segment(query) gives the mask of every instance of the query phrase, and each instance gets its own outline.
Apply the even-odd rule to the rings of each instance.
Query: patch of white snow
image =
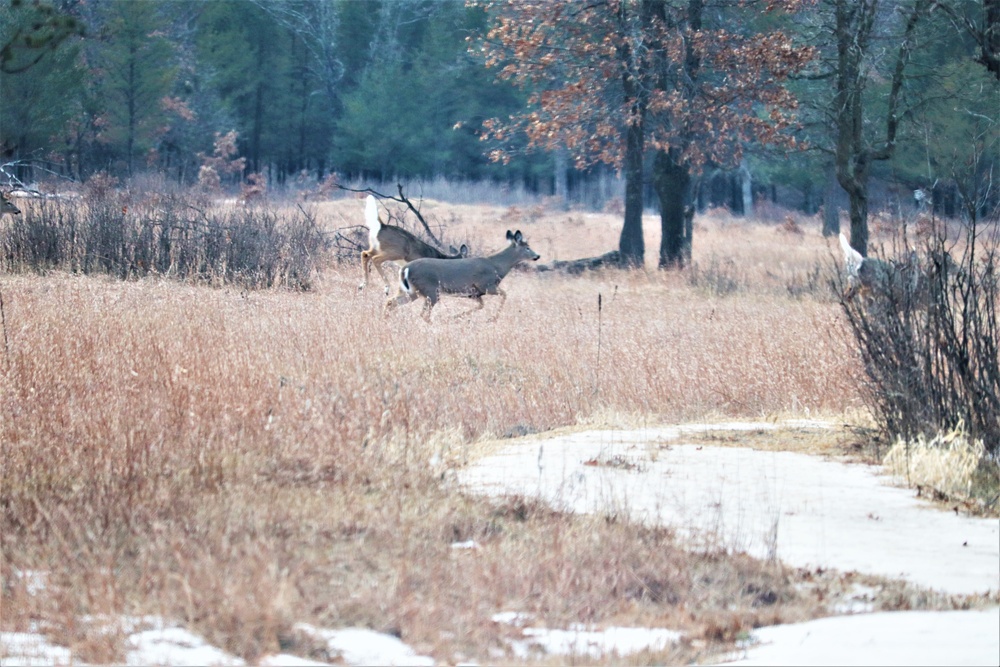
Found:
[[[777,558],[792,566],[832,568],[898,578],[950,593],[971,594],[1000,590],[1000,521],[960,516],[938,510],[908,490],[889,486],[871,466],[830,461],[798,453],[737,448],[673,444],[687,432],[716,429],[771,429],[773,424],[732,423],[624,431],[591,431],[542,440],[518,441],[458,472],[458,482],[469,491],[492,495],[521,495],[537,497],[558,508],[578,512],[622,514],[633,519],[672,527],[695,546],[743,551],[762,558]],[[593,465],[594,460],[632,462],[636,465]]]
[[[243,660],[207,643],[200,637],[180,627],[166,627],[137,632],[130,635],[127,640],[130,649],[126,654],[126,665],[203,665],[234,666],[246,664]]]
[[[0,632],[0,665],[7,667],[26,667],[77,664],[84,664],[73,660],[71,651],[67,648],[50,644],[43,635],[33,632]]]
[[[875,613],[826,618],[803,623],[766,627],[755,630],[751,636],[757,643],[745,651],[745,655],[725,665],[823,666],[856,665],[928,665],[978,665],[995,666],[1000,663],[1000,608],[985,610],[963,611],[916,611]]]
[[[662,650],[681,639],[681,633],[664,629],[633,627],[611,627],[599,630],[591,630],[580,624],[573,624],[569,629],[523,628],[525,640],[511,642],[512,649],[519,658],[526,659],[532,654],[532,649],[539,649],[548,655],[583,656],[598,660],[606,657],[623,656],[646,650]]]
[[[304,623],[297,623],[293,628],[297,630],[326,642],[329,651],[339,656],[348,665],[383,665],[387,666],[406,665],[417,667],[435,665],[433,658],[419,655],[410,647],[396,637],[363,628],[323,629]]]

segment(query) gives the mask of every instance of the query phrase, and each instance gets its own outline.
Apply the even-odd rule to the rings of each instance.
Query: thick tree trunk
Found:
[[[867,193],[868,187],[866,182],[864,186],[849,194],[850,208],[851,246],[864,256],[867,256],[867,248],[869,232],[867,223],[868,217],[868,198]]]
[[[846,164],[837,164],[837,180],[848,196],[851,236],[849,244],[863,256],[867,256],[867,246],[869,234],[867,221],[868,211],[869,165],[866,153],[862,151]],[[858,137],[854,139],[854,145],[860,144],[860,123],[857,127]]]
[[[642,180],[643,164],[644,132],[642,122],[638,121],[627,128],[626,133],[625,178],[625,207],[624,222],[619,243],[619,250],[623,264],[633,267],[641,267],[644,263],[644,243],[642,227],[643,197],[643,184]]]
[[[622,48],[622,61],[628,63],[635,61],[622,75],[623,90],[631,105],[626,126],[624,166],[625,183],[625,206],[624,221],[619,243],[619,251],[622,265],[635,268],[644,266],[644,243],[642,227],[643,197],[643,159],[645,136],[645,123],[649,92],[644,82],[650,74],[650,65],[645,54],[634,54],[631,49],[629,12],[631,7],[628,3],[620,3],[617,10]],[[655,1],[643,0],[640,6],[640,23],[647,28],[652,19]]]
[[[661,241],[658,264],[658,268],[681,268],[690,254],[690,239],[686,233],[688,192],[691,181],[690,171],[686,165],[678,164],[674,156],[666,151],[658,151],[655,158],[653,180],[660,204],[661,226]]]
[[[897,133],[901,116],[898,111],[907,63],[915,44],[912,38],[920,19],[930,10],[931,0],[917,0],[910,8],[895,58],[885,112],[885,139],[877,146],[866,141],[863,92],[868,75],[865,69],[866,57],[873,39],[875,22],[878,12],[878,0],[835,0],[835,13],[838,60],[836,75],[836,90],[833,101],[836,123],[835,161],[837,178],[850,199],[851,246],[861,254],[867,257],[868,229],[867,220],[870,167],[874,160],[890,160],[895,152]]]

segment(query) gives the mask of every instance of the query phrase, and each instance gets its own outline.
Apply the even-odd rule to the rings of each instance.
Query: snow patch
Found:
[[[323,629],[304,623],[297,623],[293,629],[326,642],[328,649],[332,654],[339,655],[344,662],[350,665],[409,665],[417,667],[435,665],[433,658],[419,655],[411,648],[395,637],[363,628]]]
[[[762,558],[776,558],[792,566],[852,571],[903,579],[920,586],[958,594],[974,594],[1000,590],[1000,521],[966,517],[939,511],[909,490],[887,486],[887,479],[868,466],[830,461],[799,453],[674,443],[686,433],[716,430],[765,430],[777,428],[777,424],[738,422],[628,431],[588,431],[549,439],[514,442],[498,453],[484,458],[458,472],[458,483],[469,492],[498,496],[513,495],[536,497],[561,510],[626,516],[635,520],[672,527],[694,547],[721,548]],[[610,466],[586,465],[591,461],[612,460],[635,464]]]
[[[986,610],[964,611],[921,611],[887,612],[826,618],[803,623],[766,627],[755,630],[750,638],[755,644],[726,665],[872,665],[987,665],[994,666],[1000,663],[1000,608]]]
[[[73,660],[71,651],[66,648],[50,644],[44,636],[34,632],[0,632],[0,663],[5,667],[28,667],[69,664],[73,662],[77,664],[83,664]]]

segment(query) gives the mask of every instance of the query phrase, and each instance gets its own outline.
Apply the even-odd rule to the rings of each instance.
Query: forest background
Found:
[[[621,163],[569,159],[560,150],[545,150],[522,133],[490,134],[490,119],[507,120],[531,108],[532,85],[518,87],[488,67],[490,25],[504,9],[449,0],[9,0],[0,4],[0,152],[6,182],[32,183],[54,174],[81,183],[99,172],[123,180],[154,171],[181,185],[197,184],[206,163],[226,157],[220,186],[233,188],[250,177],[273,188],[304,187],[335,177],[373,183],[437,179],[496,182],[505,188],[563,197],[568,203],[594,208],[621,206],[621,187],[607,187]],[[812,49],[815,58],[785,83],[797,105],[794,145],[766,147],[752,141],[736,142],[728,155],[717,152],[695,171],[692,195],[699,208],[721,204],[742,215],[756,201],[766,200],[813,215],[825,203],[831,232],[840,227],[835,212],[847,202],[834,169],[839,129],[836,114],[837,33],[843,12],[872,17],[871,38],[855,90],[868,99],[863,110],[863,141],[876,143],[884,130],[896,55],[907,17],[921,15],[909,44],[895,118],[900,119],[889,159],[870,161],[872,203],[899,212],[922,203],[913,197],[919,189],[938,215],[961,214],[962,178],[973,155],[974,169],[974,200],[983,212],[996,204],[996,187],[981,175],[996,173],[999,95],[995,58],[1000,37],[1000,4],[994,0],[889,3],[824,0],[791,3],[721,2],[663,3],[667,13],[692,15],[694,4],[705,29],[781,32],[799,49]],[[645,161],[643,204],[656,208],[651,159]],[[548,76],[574,76],[573,65],[562,62]],[[796,12],[764,12],[773,4],[794,6]],[[489,155],[502,147],[507,162],[492,162]]]

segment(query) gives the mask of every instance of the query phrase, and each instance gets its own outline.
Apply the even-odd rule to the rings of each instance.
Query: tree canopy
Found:
[[[584,184],[600,163],[621,171],[626,180],[625,213],[620,248],[626,257],[642,257],[641,213],[646,206],[660,209],[662,226],[661,265],[681,263],[690,247],[690,215],[701,173],[740,166],[761,186],[783,193],[785,203],[816,209],[838,161],[839,189],[851,192],[855,182],[899,183],[902,189],[957,190],[959,178],[983,211],[995,206],[999,102],[997,3],[993,0],[863,0],[610,0],[576,1],[344,0],[0,0],[0,162],[7,177],[34,180],[45,170],[81,181],[100,171],[124,179],[150,169],[182,183],[194,183],[219,137],[229,137],[247,176],[259,172],[277,186],[303,177],[320,181],[332,173],[378,181],[415,178],[492,179],[522,184],[543,194]]]

